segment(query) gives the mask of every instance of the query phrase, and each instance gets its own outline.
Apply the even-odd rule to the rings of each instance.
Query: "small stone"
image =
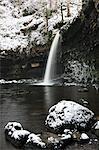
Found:
[[[97,140],[99,139],[94,139],[95,142],[99,141]]]
[[[90,138],[89,137],[86,133],[82,133],[80,137],[80,143],[84,143],[89,142]]]
[[[62,134],[61,140],[68,141],[71,139],[71,134]]]
[[[83,140],[88,140],[89,138],[87,134],[83,133],[82,132],[80,139]]]
[[[67,133],[72,134],[72,131],[69,129],[64,129],[64,133],[67,134]]]
[[[82,88],[78,89],[78,92],[88,92],[88,89],[86,88]]]

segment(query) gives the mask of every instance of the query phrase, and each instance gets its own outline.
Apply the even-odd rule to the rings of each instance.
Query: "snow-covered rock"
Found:
[[[23,147],[27,140],[30,133],[29,131],[25,130],[15,130],[11,136],[10,135],[9,141],[15,146],[19,147]]]
[[[68,129],[64,129],[64,133],[67,134],[73,135],[72,134],[72,130]]]
[[[47,146],[49,149],[61,149],[61,148],[63,144],[63,143],[59,137],[54,138],[56,137],[48,137],[48,141]]]
[[[94,125],[92,129],[92,131],[98,138],[99,136],[99,121],[97,121]]]
[[[81,140],[85,140],[83,141],[88,140],[89,140],[89,136],[85,133],[82,133],[80,139]]]
[[[31,133],[28,137],[27,141],[26,142],[25,147],[34,148],[32,147],[37,146],[41,148],[46,148],[46,145],[39,136],[33,133]]]
[[[21,124],[16,122],[10,122],[5,126],[4,130],[5,128],[5,134],[11,136],[12,135],[14,131],[19,130],[23,130],[23,128]]]
[[[67,144],[71,143],[72,139],[72,138],[71,134],[67,133],[68,134],[61,134],[49,136],[47,142],[47,147],[52,149],[52,148],[56,149],[60,149],[66,145]]]
[[[63,101],[61,101],[57,104],[53,106],[49,109],[49,113],[47,117],[45,122],[46,126],[50,129],[52,129],[57,132],[61,132],[62,131],[66,128],[71,128],[82,129],[86,129],[91,127],[92,126],[91,122],[94,116],[94,113],[90,110],[87,108],[75,102],[71,101],[61,100]]]
[[[12,135],[10,136],[16,140],[20,140],[27,137],[30,133],[29,131],[25,130],[18,130],[14,131]]]
[[[97,121],[94,126],[95,131],[96,130],[99,130],[99,121]]]
[[[85,133],[81,133],[78,131],[74,131],[72,135],[73,139],[73,141],[75,141],[79,143],[84,143],[89,141],[90,140],[89,136]]]
[[[67,141],[67,140],[71,139],[71,134],[62,134],[61,140],[63,141]]]
[[[5,136],[7,140],[8,140],[14,145],[18,147],[21,147],[25,144],[29,134],[30,134],[30,132],[25,130],[23,130],[23,128],[21,124],[16,122],[9,122],[5,127]]]

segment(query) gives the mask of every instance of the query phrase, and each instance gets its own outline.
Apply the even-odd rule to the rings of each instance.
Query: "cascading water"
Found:
[[[56,54],[58,46],[60,36],[59,31],[58,31],[52,43],[50,51],[48,58],[48,59],[47,63],[44,77],[44,81],[43,84],[46,85],[50,85],[53,79],[55,79],[56,71],[55,73],[56,67]]]

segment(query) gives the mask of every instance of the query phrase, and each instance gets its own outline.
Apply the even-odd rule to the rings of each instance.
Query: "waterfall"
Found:
[[[60,34],[59,35],[59,31],[58,31],[52,43],[49,54],[47,63],[44,77],[44,83],[43,81],[44,85],[49,85],[54,78],[55,80],[56,70],[55,72],[56,66],[56,54],[58,46]]]

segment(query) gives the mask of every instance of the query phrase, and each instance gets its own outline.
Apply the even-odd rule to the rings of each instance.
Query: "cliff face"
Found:
[[[67,5],[66,0],[63,0],[62,4],[60,2],[59,0],[48,1],[44,0],[4,0],[0,1],[0,58],[1,78],[5,77],[3,76],[8,76],[9,73],[13,72],[13,75],[19,74],[24,71],[26,70],[25,74],[29,69],[33,69],[33,66],[37,66],[39,65],[34,65],[34,63],[40,63],[40,67],[45,63],[48,50],[50,49],[50,47],[52,40],[59,29],[58,29],[61,23],[62,25],[62,14],[63,12],[63,19],[64,23],[69,21],[70,19],[71,21],[74,16],[77,16],[78,12],[81,8],[81,3],[79,0],[79,8],[77,7],[78,5],[78,0],[70,0],[74,2],[74,3],[69,5],[70,9],[71,17],[67,17]],[[61,11],[61,5],[62,5],[62,12]]]
[[[77,82],[85,83],[89,82],[91,83],[98,82],[99,80],[99,1],[95,0],[89,0],[85,6],[84,4],[82,11],[80,15],[72,24],[67,30],[65,26],[63,27],[61,31],[63,39],[62,47],[63,51],[63,58],[62,58],[65,70],[64,77],[67,80],[65,81],[74,82],[72,81]]]

